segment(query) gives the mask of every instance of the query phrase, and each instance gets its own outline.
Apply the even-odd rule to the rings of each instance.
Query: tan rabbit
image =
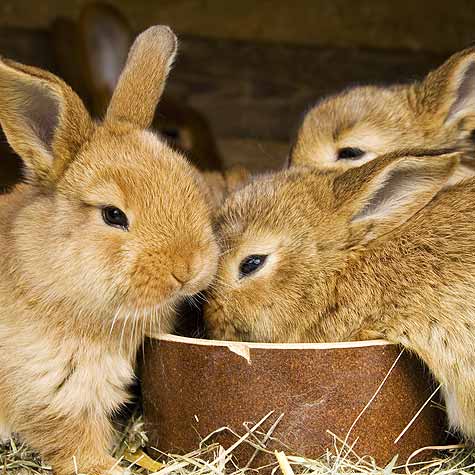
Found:
[[[80,99],[64,82],[50,73],[4,59],[0,61],[0,122],[12,147],[25,161],[28,184],[18,186],[12,193],[0,197],[0,372],[0,433],[16,431],[51,464],[57,474],[85,473],[90,474],[123,473],[108,453],[112,430],[109,418],[128,398],[127,387],[132,381],[135,354],[146,329],[157,322],[165,332],[173,325],[173,307],[183,299],[205,288],[216,270],[218,249],[214,239],[201,176],[185,159],[147,129],[150,125],[176,51],[176,38],[168,27],[156,26],[141,34],[134,43],[103,122],[99,124],[92,121]]]
[[[227,170],[221,171],[209,171],[201,173],[208,187],[208,201],[214,210],[218,210],[220,206],[228,195],[240,189],[252,180],[252,177],[249,171],[243,167],[239,166],[235,166]]]
[[[396,85],[389,87],[355,87],[323,100],[310,110],[305,117],[289,156],[290,163],[297,165],[315,165],[322,168],[345,169],[360,165],[380,155],[404,148],[436,148],[455,147],[465,153],[460,166],[451,181],[474,175],[475,166],[475,47],[456,53],[436,70],[428,74],[424,81],[406,85]]]
[[[298,167],[257,180],[227,199],[218,220],[218,235],[223,245],[216,279],[208,297],[210,302],[205,308],[205,319],[211,336],[219,339],[270,342],[318,342],[376,338],[384,338],[403,345],[424,360],[442,385],[451,425],[475,441],[475,226],[475,179],[468,179],[449,188],[443,186],[459,164],[460,155],[425,156],[423,151],[421,157],[389,155],[343,172],[322,170],[311,167]]]

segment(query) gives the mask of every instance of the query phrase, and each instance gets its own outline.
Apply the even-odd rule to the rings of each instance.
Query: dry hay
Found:
[[[271,442],[285,448],[284,444],[274,439],[273,433],[284,415],[278,415],[271,412],[255,424],[243,423],[243,432],[239,434],[228,427],[222,427],[203,439],[195,451],[186,455],[167,454],[148,446],[148,440],[143,428],[143,420],[137,408],[126,424],[118,431],[112,454],[134,475],[213,475],[268,474],[280,473],[287,475],[392,475],[400,474],[411,475],[444,475],[459,474],[464,475],[475,474],[475,448],[467,448],[462,445],[421,448],[413,454],[406,464],[399,465],[396,456],[386,467],[379,467],[371,456],[360,457],[353,449],[358,439],[349,444],[349,436],[357,421],[372,403],[387,379],[397,361],[398,357],[372,397],[355,420],[344,441],[331,433],[333,440],[333,450],[329,450],[318,459],[311,459],[293,454],[290,448],[277,452],[271,451],[268,447]],[[13,439],[0,447],[0,475],[51,475],[51,468],[42,463],[39,457],[24,444]],[[253,454],[246,464],[239,466],[234,455],[235,451],[244,444],[250,445],[254,449]],[[229,432],[236,440],[230,447],[224,447],[212,441],[213,436],[221,432]],[[257,455],[263,452],[270,454],[273,463],[259,468],[250,468]],[[424,451],[430,451],[432,460],[428,462],[411,463],[412,458]],[[261,427],[265,421],[274,421],[267,432],[263,432]],[[400,436],[410,427],[420,412],[419,410],[403,431]],[[147,446],[153,460],[141,450]],[[429,403],[439,388],[439,386],[422,407]]]
[[[458,446],[448,446],[442,450],[438,448],[426,448],[433,451],[433,461],[415,464],[398,465],[396,457],[385,467],[379,467],[370,456],[359,457],[349,445],[335,436],[333,452],[329,450],[323,456],[315,460],[291,454],[290,450],[273,453],[275,462],[260,469],[249,469],[251,460],[243,466],[238,466],[232,454],[241,444],[249,444],[255,449],[253,458],[260,452],[272,453],[265,447],[273,440],[272,433],[282,416],[275,417],[275,422],[267,433],[260,432],[260,425],[270,417],[271,413],[256,424],[252,425],[247,424],[243,425],[243,434],[238,434],[225,426],[214,433],[226,431],[234,435],[236,442],[227,448],[215,443],[210,443],[210,437],[205,438],[195,452],[185,455],[164,454],[154,449],[149,450],[149,454],[154,454],[163,466],[156,466],[154,471],[139,467],[138,464],[148,460],[140,448],[147,446],[147,437],[143,430],[143,423],[140,415],[134,414],[117,438],[113,451],[115,456],[120,459],[122,465],[129,468],[132,474],[175,475],[220,475],[257,474],[265,468],[267,473],[282,473],[286,475],[302,475],[306,474],[323,475],[366,475],[419,474],[442,475],[459,474],[464,475],[475,474],[475,449],[469,449]],[[0,475],[51,475],[51,469],[47,466],[25,445],[12,440],[8,443],[0,446]],[[138,457],[135,463],[128,461]]]

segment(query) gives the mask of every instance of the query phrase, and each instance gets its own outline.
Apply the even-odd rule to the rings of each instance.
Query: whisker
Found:
[[[129,319],[130,315],[130,313],[127,313],[126,317],[123,321],[122,329],[120,338],[119,345],[122,352],[123,346],[122,348],[122,343],[124,334],[128,319]]]
[[[111,336],[114,328],[114,326],[117,320],[119,314],[122,308],[122,306],[120,305],[117,310],[113,318],[112,323],[110,329],[109,336]]]

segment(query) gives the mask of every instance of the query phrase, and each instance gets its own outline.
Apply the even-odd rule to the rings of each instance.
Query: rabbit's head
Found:
[[[289,156],[289,163],[299,165],[314,165],[324,168],[343,170],[360,165],[381,155],[405,148],[435,148],[454,147],[467,152],[467,158],[475,158],[475,143],[473,133],[475,129],[475,49],[471,48],[455,54],[436,70],[428,74],[424,80],[415,84],[386,87],[367,86],[351,88],[337,95],[324,99],[311,109],[305,117]]]
[[[97,315],[115,313],[120,309],[135,310],[135,314],[162,306],[172,305],[182,297],[193,294],[207,286],[216,268],[217,252],[201,176],[179,153],[173,150],[158,136],[147,130],[151,123],[176,51],[177,39],[168,27],[155,26],[141,34],[132,47],[103,122],[93,122],[80,99],[64,82],[50,73],[4,59],[0,61],[0,122],[12,147],[24,161],[28,184],[22,186],[26,204],[18,209],[11,232],[12,245],[11,256],[12,268],[21,275],[24,287],[32,292],[32,297],[49,305],[66,302]]]
[[[311,167],[296,167],[255,181],[227,199],[217,219],[217,230],[222,248],[216,279],[212,285],[205,308],[205,321],[211,336],[217,339],[274,342],[332,341],[351,338],[362,328],[357,318],[348,323],[337,325],[330,317],[343,297],[352,294],[340,276],[352,272],[348,268],[353,260],[371,246],[377,245],[403,228],[405,224],[439,192],[458,164],[458,154],[432,156],[414,151],[390,155],[344,172],[321,170]]]

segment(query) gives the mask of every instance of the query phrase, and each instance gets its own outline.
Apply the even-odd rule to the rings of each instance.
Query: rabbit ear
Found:
[[[139,128],[147,128],[151,125],[157,105],[164,89],[165,83],[177,50],[177,39],[171,29],[165,26],[155,26],[148,29],[137,37],[131,49],[124,69],[121,75],[107,112],[105,123],[110,124],[126,122]]]
[[[415,155],[403,157],[396,155],[386,156],[345,172],[337,177],[334,182],[334,190],[338,205],[347,211],[352,237],[356,244],[366,243],[400,226],[430,201],[445,185],[459,162],[459,153],[444,153],[439,155]]]
[[[470,48],[455,54],[436,70],[430,73],[422,83],[421,87],[418,91],[418,96],[423,105],[424,109],[435,114],[441,114],[442,123],[450,124],[457,122],[468,117],[475,119],[475,48]]]
[[[0,59],[0,123],[13,150],[24,160],[27,178],[31,181],[52,185],[93,131],[93,124],[81,100],[64,82],[52,74],[39,69],[22,65],[6,59]]]
[[[85,6],[81,13],[79,24],[79,37],[85,72],[85,77],[92,100],[93,113],[100,117],[105,113],[127,59],[127,55],[133,39],[130,26],[125,18],[116,8],[111,5],[99,3],[93,3]]]

